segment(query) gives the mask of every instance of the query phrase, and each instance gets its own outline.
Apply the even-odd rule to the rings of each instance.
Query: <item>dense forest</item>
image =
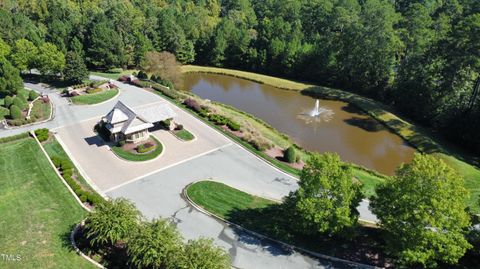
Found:
[[[37,48],[44,53],[62,52],[79,55],[90,69],[126,68],[139,66],[147,51],[168,51],[174,53],[180,62],[240,69],[313,82],[317,84],[337,87],[369,96],[391,105],[414,120],[438,130],[457,143],[480,153],[480,98],[474,96],[474,88],[480,73],[480,1],[475,0],[237,0],[20,0],[1,0],[0,5],[0,37],[18,58],[20,52],[27,53]],[[17,68],[25,70],[30,66],[22,57],[13,60]],[[53,63],[44,63],[47,68]]]

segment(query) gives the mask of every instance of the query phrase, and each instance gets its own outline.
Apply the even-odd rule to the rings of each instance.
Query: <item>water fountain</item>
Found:
[[[299,114],[299,118],[305,119],[306,123],[318,122],[326,122],[332,119],[334,112],[330,109],[323,107],[320,106],[320,102],[318,98],[315,102],[315,106],[312,110],[305,113]]]

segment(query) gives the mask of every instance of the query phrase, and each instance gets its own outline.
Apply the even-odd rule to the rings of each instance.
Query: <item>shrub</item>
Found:
[[[31,90],[30,92],[29,90],[28,99],[29,101],[33,101],[35,99],[39,96],[39,94],[33,90]]]
[[[229,128],[233,131],[239,131],[241,127],[240,124],[237,123],[231,120],[230,119],[227,123],[228,128]]]
[[[137,77],[140,79],[145,80],[143,79],[148,79],[148,74],[145,72],[141,70],[140,72],[139,70]]]
[[[0,143],[5,143],[18,140],[21,139],[29,137],[29,133],[22,133],[20,134],[7,137],[0,138]]]
[[[22,113],[20,109],[17,105],[14,104],[10,106],[10,117],[13,119],[21,119],[22,117]]]
[[[175,129],[179,131],[184,129],[184,126],[181,124],[177,124]]]
[[[149,142],[142,144],[138,146],[136,150],[137,150],[138,153],[145,153],[150,151],[154,149],[155,145],[153,143]]]
[[[121,140],[118,142],[118,146],[121,147],[123,147],[125,144],[126,143],[125,140]]]
[[[123,72],[123,69],[121,68],[112,68],[105,71],[107,73],[119,73]]]
[[[127,82],[128,80],[128,76],[120,76],[118,79],[118,81],[123,82]]]
[[[21,110],[25,109],[27,106],[27,102],[22,98],[18,96],[17,96],[13,98],[13,104],[11,104],[16,106]]]
[[[160,124],[163,128],[168,129],[170,128],[171,120],[172,119],[167,119],[165,120],[160,122]]]
[[[202,108],[201,108],[200,104],[194,99],[192,98],[188,98],[184,100],[183,104],[189,108],[197,112],[200,112]]]
[[[36,135],[38,140],[41,142],[46,141],[48,139],[49,135],[49,130],[46,128],[41,128],[43,129],[39,129],[35,130],[35,135]]]
[[[284,160],[288,162],[289,163],[295,163],[296,159],[296,152],[292,145],[284,151]]]
[[[6,108],[10,108],[10,107],[13,103],[13,97],[10,96],[6,96],[4,100],[4,107]]]

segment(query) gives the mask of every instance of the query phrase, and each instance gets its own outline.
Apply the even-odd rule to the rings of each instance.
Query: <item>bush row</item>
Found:
[[[37,138],[40,142],[46,141],[48,139],[49,135],[49,130],[46,128],[42,128],[34,131]]]
[[[153,150],[155,146],[153,143],[148,142],[143,144],[142,144],[137,147],[136,151],[139,153],[146,153]]]
[[[5,143],[22,139],[27,138],[29,137],[29,133],[25,132],[27,133],[22,133],[20,134],[7,137],[0,138],[0,143]]]
[[[208,117],[208,119],[217,125],[225,125],[230,129],[233,131],[239,131],[241,127],[242,126],[238,123],[224,116],[216,114],[210,114]]]
[[[95,205],[99,203],[103,202],[103,198],[95,192],[83,190],[80,186],[73,178],[74,171],[78,175],[75,169],[73,163],[69,159],[65,158],[60,158],[52,155],[51,159],[55,166],[60,172],[62,176],[65,180],[82,202],[87,202],[92,205]]]

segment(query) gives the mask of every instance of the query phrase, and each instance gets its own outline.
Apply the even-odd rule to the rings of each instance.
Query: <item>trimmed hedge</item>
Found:
[[[46,141],[48,139],[49,135],[49,130],[46,128],[41,128],[43,129],[39,129],[35,130],[35,134],[37,138],[40,142]]]
[[[6,96],[4,100],[4,107],[6,108],[10,108],[10,107],[13,103],[13,97],[11,96]]]
[[[284,160],[288,162],[289,163],[295,163],[297,160],[296,156],[296,152],[292,145],[284,151]]]
[[[33,90],[32,90],[30,91],[29,92],[28,97],[29,101],[33,101],[35,99],[39,96],[39,94]]]
[[[69,159],[56,157],[54,155],[51,159],[55,166],[60,172],[62,176],[65,180],[82,202],[87,202],[92,205],[95,205],[103,202],[103,198],[99,194],[82,189],[80,185],[73,179],[74,167],[73,163]]]
[[[29,133],[22,133],[20,134],[11,136],[2,138],[0,138],[0,143],[5,143],[22,139],[27,138],[29,137]]]
[[[13,120],[20,119],[22,118],[22,114],[21,110],[17,105],[13,104],[10,108],[10,118],[15,119]]]
[[[106,72],[104,73],[119,73],[123,72],[123,69],[121,68],[112,68],[104,71]]]

